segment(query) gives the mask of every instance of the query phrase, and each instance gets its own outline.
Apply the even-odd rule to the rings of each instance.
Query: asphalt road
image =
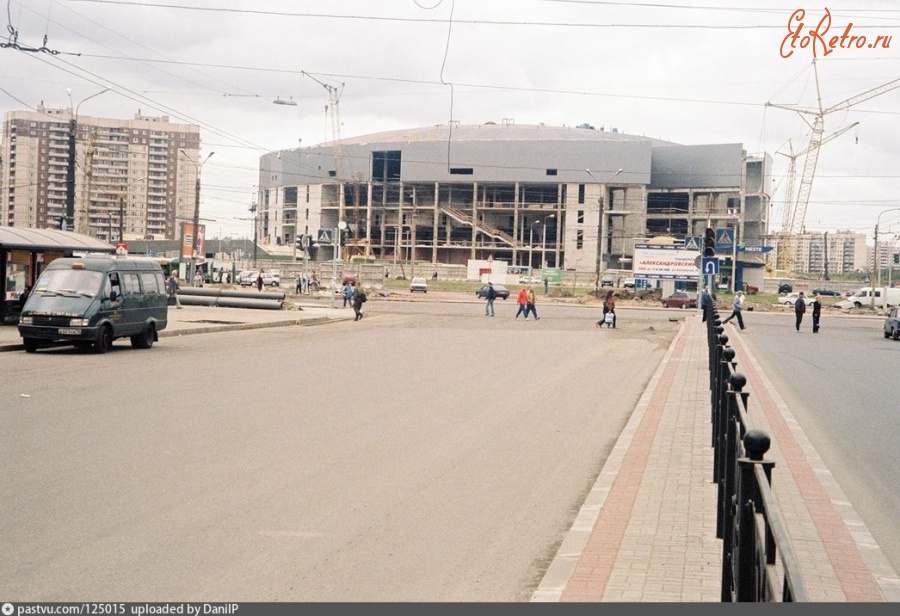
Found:
[[[800,334],[795,331],[793,314],[774,314],[750,313],[744,316],[748,327],[743,339],[747,342],[773,384],[895,569],[900,572],[900,526],[897,522],[897,513],[900,509],[900,447],[897,440],[900,433],[900,403],[896,386],[900,361],[900,343],[883,337],[883,318],[842,317],[827,311],[823,315],[820,332],[812,335],[810,314],[805,315]]]
[[[665,312],[621,310],[618,330],[595,329],[599,310],[540,303],[541,321],[513,321],[514,302],[498,302],[497,318],[484,317],[482,303],[368,302],[365,320],[318,327],[291,327],[167,338],[145,352],[121,344],[105,355],[79,353],[69,348],[5,354],[0,394],[0,536],[3,542],[0,570],[4,601],[526,601],[534,590],[678,326]]]

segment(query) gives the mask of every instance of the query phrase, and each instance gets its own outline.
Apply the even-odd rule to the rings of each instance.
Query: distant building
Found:
[[[871,266],[870,248],[866,244],[866,235],[849,231],[840,231],[836,232],[800,234],[792,237],[788,245],[793,247],[792,270],[797,273],[819,275],[829,274],[830,275],[869,271]],[[770,254],[773,261],[782,240],[777,237],[771,242],[775,249]]]
[[[274,244],[292,244],[300,234],[317,238],[320,231],[331,234],[341,220],[347,223],[343,255],[422,260],[461,265],[472,259],[494,259],[539,268],[544,257],[548,266],[580,271],[630,269],[635,244],[662,235],[676,238],[703,237],[706,226],[731,228],[739,243],[760,247],[768,232],[771,156],[749,156],[740,143],[686,146],[644,137],[593,129],[488,123],[473,126],[443,125],[361,136],[331,144],[267,153],[260,158],[259,189],[260,234]],[[747,259],[747,265],[762,271],[761,253]],[[319,244],[319,252],[330,258],[331,245]]]
[[[131,121],[79,115],[76,120],[74,230],[108,241],[118,239],[121,230],[126,239],[148,237],[173,239],[178,237],[180,220],[190,220],[193,214],[200,141],[199,128],[193,125],[170,123],[167,116],[149,117],[137,113]],[[0,225],[40,228],[59,228],[61,219],[66,215],[70,128],[73,117],[72,109],[51,109],[40,106],[34,111],[7,112],[3,126],[0,171]]]

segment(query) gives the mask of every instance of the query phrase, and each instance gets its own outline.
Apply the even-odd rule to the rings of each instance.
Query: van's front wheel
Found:
[[[147,349],[151,348],[155,339],[155,328],[153,324],[148,324],[141,334],[130,337],[132,347],[138,349]]]
[[[111,326],[107,325],[102,327],[94,344],[95,351],[99,354],[103,354],[111,350],[113,341],[113,334]]]

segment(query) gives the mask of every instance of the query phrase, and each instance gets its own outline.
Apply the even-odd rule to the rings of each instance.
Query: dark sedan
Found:
[[[817,288],[812,291],[812,296],[819,295],[823,296],[840,297],[841,293],[833,289],[829,288]]]
[[[492,286],[495,290],[496,298],[507,299],[510,293],[506,287],[502,285],[497,284]],[[487,284],[478,289],[475,293],[477,297],[482,298],[486,298],[487,288]]]
[[[662,299],[662,304],[663,308],[674,307],[685,309],[686,308],[697,308],[697,298],[696,294],[682,291],[677,291],[667,297]]]

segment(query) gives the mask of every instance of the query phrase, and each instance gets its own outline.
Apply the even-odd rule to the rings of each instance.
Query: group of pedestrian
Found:
[[[721,322],[725,324],[735,318],[741,330],[747,329],[744,324],[742,313],[744,302],[744,291],[737,291],[733,301],[731,315]],[[795,329],[799,334],[804,316],[807,310],[807,300],[805,293],[801,291],[793,306],[795,314]],[[820,329],[821,310],[822,306],[821,297],[818,293],[810,304],[812,319],[812,333],[818,333]],[[703,303],[703,321],[707,320],[707,314],[713,303],[707,288],[704,288]]]
[[[801,290],[794,305],[795,315],[795,329],[799,334],[801,324],[807,308],[807,304],[805,294]],[[812,333],[818,333],[821,314],[821,296],[817,294],[811,303],[812,325]]]
[[[529,320],[529,315],[533,315],[534,320],[539,320],[535,304],[535,295],[533,286],[529,285],[530,286],[522,286],[517,295],[517,299],[518,309],[514,319],[518,319],[520,314],[524,316],[524,320]]]

